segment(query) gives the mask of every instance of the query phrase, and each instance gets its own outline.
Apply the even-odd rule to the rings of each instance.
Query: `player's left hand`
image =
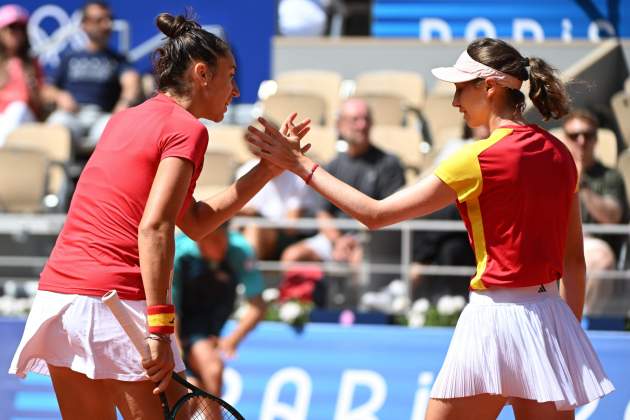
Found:
[[[253,126],[249,126],[246,138],[252,148],[253,153],[262,158],[263,161],[268,160],[277,166],[294,171],[300,167],[299,161],[310,148],[311,144],[301,145],[301,139],[305,136],[309,129],[308,124],[311,121],[306,120],[296,126],[289,124],[289,135],[285,135],[263,118],[257,119],[264,128],[264,132]]]
[[[297,113],[293,111],[285,120],[279,130],[277,130],[270,125],[267,121],[262,118],[259,120],[264,127],[264,133],[271,137],[275,134],[280,133],[285,137],[295,142],[299,143],[309,131],[311,121],[309,118],[305,119],[296,125],[295,120],[297,117]],[[268,159],[262,158],[260,164],[265,165],[272,173],[274,177],[283,172],[284,168],[281,167],[273,163]],[[253,152],[258,155],[256,152],[256,146],[250,143],[250,147],[254,149]],[[308,145],[301,151],[304,153],[311,147]]]

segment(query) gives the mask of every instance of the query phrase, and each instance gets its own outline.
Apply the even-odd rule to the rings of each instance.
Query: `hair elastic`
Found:
[[[312,168],[309,174],[305,179],[305,184],[308,185],[309,185],[310,181],[311,181],[314,174],[314,173],[319,166],[319,164],[315,163]]]

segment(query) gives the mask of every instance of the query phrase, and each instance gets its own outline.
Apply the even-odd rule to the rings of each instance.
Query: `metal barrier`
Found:
[[[400,262],[391,264],[373,263],[367,260],[358,268],[365,276],[370,273],[399,274],[401,280],[408,282],[412,253],[411,235],[413,231],[466,231],[463,222],[459,221],[422,220],[418,218],[378,229],[382,231],[401,231]],[[0,214],[0,235],[10,235],[19,240],[31,236],[56,236],[60,231],[65,220],[65,214]],[[323,224],[316,218],[287,219],[274,221],[258,217],[234,217],[231,222],[231,227],[238,228],[254,224],[266,228],[318,229]],[[0,255],[0,266],[9,267],[43,267],[48,256],[36,255]],[[585,233],[630,235],[630,225],[598,224],[587,224],[582,227]],[[474,273],[474,267],[444,266],[429,265],[422,268],[424,273],[435,275],[469,275]],[[370,232],[363,224],[351,219],[335,219],[325,222],[339,229],[355,230],[369,236]],[[313,263],[328,272],[335,273],[356,272],[356,268],[340,263]],[[288,266],[275,261],[259,261],[259,268],[265,271],[282,271]],[[600,273],[602,278],[619,278],[630,279],[630,270],[612,270]]]

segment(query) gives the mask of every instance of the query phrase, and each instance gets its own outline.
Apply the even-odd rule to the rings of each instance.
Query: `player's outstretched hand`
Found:
[[[311,120],[307,118],[296,125],[295,120],[297,116],[297,112],[293,112],[286,118],[279,131],[285,136],[296,138],[300,140],[307,134],[310,129]],[[274,177],[278,175],[285,169],[283,167],[279,167],[271,161],[262,157],[258,152],[259,150],[250,142],[250,149],[257,156],[262,158],[261,164],[267,165],[272,172]],[[270,130],[271,124],[263,125],[265,133],[273,136],[273,132]]]
[[[288,135],[284,134],[273,126],[263,118],[257,119],[264,126],[264,132],[252,126],[248,127],[248,132],[246,136],[247,141],[252,145],[254,154],[273,163],[281,168],[291,170],[298,166],[298,160],[304,153],[310,149],[310,144],[301,145],[301,140],[305,136],[309,129],[308,124],[310,121],[306,120],[297,125],[293,125],[291,115],[288,119]]]

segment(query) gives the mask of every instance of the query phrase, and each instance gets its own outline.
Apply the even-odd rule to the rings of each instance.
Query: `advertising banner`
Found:
[[[444,358],[452,333],[451,328],[428,328],[412,329],[392,326],[360,325],[345,327],[335,324],[308,324],[301,332],[281,323],[263,322],[242,344],[235,359],[227,361],[224,376],[224,398],[237,407],[248,420],[420,420],[424,418],[430,390]],[[588,332],[594,346],[616,389],[612,394],[580,409],[575,415],[578,420],[630,419],[630,334],[621,332]],[[37,418],[60,418],[49,378],[31,374],[25,381],[5,374],[0,374],[0,406],[9,408],[0,413],[0,419]],[[0,336],[4,337],[4,343],[0,348],[0,362],[7,369],[23,328],[23,320],[0,320]],[[503,420],[513,419],[512,408],[506,407],[499,418]]]
[[[469,41],[482,36],[505,38],[516,41],[529,40],[539,42],[551,40],[560,40],[564,42],[575,40],[588,40],[596,42],[609,37],[618,36],[624,38],[630,37],[630,0],[609,1],[605,0],[535,0],[516,2],[509,2],[497,0],[470,1],[464,0],[374,0],[372,16],[372,35],[379,37],[405,37],[418,38],[424,41],[436,40],[449,41],[457,39],[465,39]]]

